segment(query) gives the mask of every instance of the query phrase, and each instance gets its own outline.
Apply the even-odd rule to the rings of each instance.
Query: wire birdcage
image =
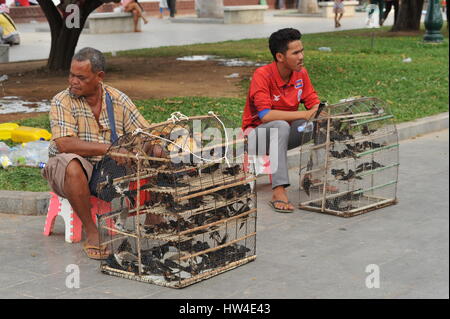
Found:
[[[322,116],[313,120],[313,127],[310,133],[303,135],[302,147],[300,149],[300,209],[331,214],[344,217],[349,217],[361,214],[371,210],[397,203],[397,188],[399,164],[399,146],[397,130],[393,120],[393,115],[388,112],[386,103],[376,98],[347,99],[343,102],[328,106]]]
[[[243,157],[246,140],[238,136],[229,137],[220,119],[214,115],[187,118],[183,116],[122,136],[110,149],[104,159],[105,163],[111,158],[123,158],[126,163],[122,166],[113,165],[104,171],[105,179],[98,184],[97,192],[111,199],[115,197],[120,204],[118,209],[98,217],[101,245],[106,246],[110,256],[101,262],[101,271],[108,274],[174,288],[181,288],[244,264],[256,258],[256,221],[257,213],[254,175],[243,170]],[[121,174],[113,174],[114,170],[122,170]]]

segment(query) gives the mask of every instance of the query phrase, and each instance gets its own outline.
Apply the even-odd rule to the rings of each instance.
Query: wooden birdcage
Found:
[[[302,209],[345,217],[349,217],[361,214],[371,210],[397,203],[396,197],[399,165],[399,147],[397,130],[393,120],[393,115],[388,113],[386,103],[376,98],[358,98],[348,99],[343,102],[326,107],[320,117],[312,121],[309,132],[303,132],[303,143],[300,149],[300,208]]]
[[[124,166],[124,176],[110,178],[99,184],[98,193],[117,198],[120,204],[118,209],[98,217],[101,245],[106,245],[110,255],[101,264],[101,271],[108,274],[144,282],[175,288],[181,288],[211,277],[256,259],[256,220],[257,214],[255,186],[255,176],[244,171],[243,159],[245,140],[238,137],[233,139],[225,134],[223,123],[214,115],[186,118],[180,117],[122,136],[110,149],[106,157],[123,158],[128,162]]]

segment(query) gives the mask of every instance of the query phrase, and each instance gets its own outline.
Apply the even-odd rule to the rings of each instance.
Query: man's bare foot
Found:
[[[134,32],[142,32],[142,30],[136,29],[135,28]]]
[[[146,23],[147,25],[148,21],[147,19],[143,19],[145,25]],[[161,18],[162,18],[162,17],[161,16]]]
[[[83,245],[83,249],[89,258],[98,260],[101,259],[106,259],[110,253],[107,249],[107,246],[104,245],[100,246],[99,237],[99,236],[98,232],[93,232],[89,234],[88,234],[85,242]]]
[[[91,232],[86,234],[86,240],[89,245],[98,246],[99,246],[99,235],[98,231],[92,232],[91,230]]]
[[[278,209],[285,210],[293,210],[294,206],[290,203],[289,204],[289,200],[287,196],[286,190],[284,186],[278,186],[273,189],[272,201],[282,201],[286,203],[279,202],[275,202],[273,205]]]

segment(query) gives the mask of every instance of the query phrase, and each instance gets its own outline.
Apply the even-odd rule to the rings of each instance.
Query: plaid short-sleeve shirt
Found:
[[[102,86],[103,95],[101,111],[98,124],[91,109],[84,97],[76,97],[72,95],[68,89],[57,94],[52,100],[50,114],[50,122],[52,134],[52,139],[49,149],[49,158],[59,153],[54,140],[61,137],[77,137],[83,141],[111,144],[111,130],[106,105],[106,89],[112,99],[117,134],[119,137],[124,134],[133,132],[136,128],[144,128],[149,126],[149,124],[140,113],[129,97],[120,91],[103,83]],[[93,156],[85,158],[93,163],[98,162],[103,157],[99,156]]]

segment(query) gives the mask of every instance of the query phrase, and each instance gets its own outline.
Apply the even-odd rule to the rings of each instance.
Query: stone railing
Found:
[[[90,14],[88,18],[89,24],[89,33],[94,34],[115,33],[119,33],[134,32],[133,14],[129,12],[104,12],[102,13],[94,13]],[[138,24],[138,28],[140,27],[141,19],[139,19]]]
[[[242,24],[263,23],[264,21],[264,14],[268,7],[267,5],[249,5],[245,6],[241,5],[242,6],[224,6],[224,24]]]

